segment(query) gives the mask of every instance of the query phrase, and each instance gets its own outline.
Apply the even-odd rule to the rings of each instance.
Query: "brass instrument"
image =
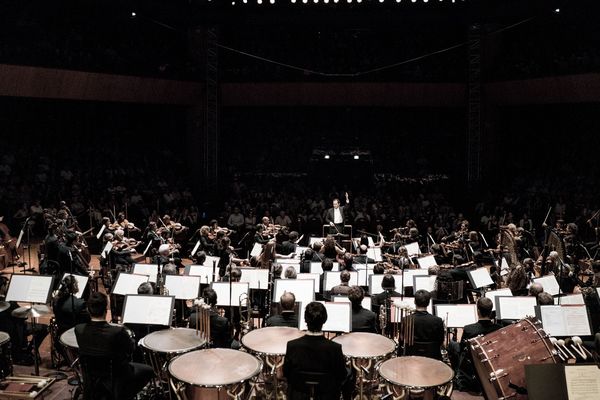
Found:
[[[390,315],[391,319],[394,323],[392,331],[392,339],[400,343],[401,341],[403,344],[403,354],[406,355],[406,349],[414,344],[414,315],[415,310],[410,304],[399,301],[394,301],[390,306]]]
[[[210,323],[210,319],[211,307],[202,299],[198,299],[193,303],[196,307],[196,335],[202,337],[210,347],[211,338]]]
[[[239,335],[241,339],[245,334],[254,329],[254,324],[251,313],[252,309],[251,300],[247,293],[243,292],[245,293],[241,293],[238,299],[239,300],[240,314],[240,322],[241,330]],[[245,303],[245,311],[244,308],[244,301]]]

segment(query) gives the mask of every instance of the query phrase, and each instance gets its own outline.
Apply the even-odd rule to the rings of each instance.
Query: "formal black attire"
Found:
[[[58,257],[59,269],[57,274],[58,280],[57,284],[60,283],[60,280],[65,273],[71,273],[86,276],[88,275],[88,271],[86,267],[82,264],[80,258],[74,253],[78,250],[75,250],[65,244],[59,244],[58,249]]]
[[[407,348],[407,355],[417,355],[441,360],[441,346],[443,342],[445,330],[443,320],[439,317],[430,314],[426,311],[416,311],[411,318],[414,318],[414,345]]]
[[[92,321],[84,324],[80,324],[75,327],[75,333],[79,348],[80,357],[88,369],[86,373],[91,376],[98,376],[97,371],[106,371],[110,366],[105,364],[108,359],[112,364],[112,385],[109,376],[103,382],[105,386],[113,388],[113,397],[119,399],[132,399],[150,380],[154,374],[153,369],[148,365],[130,362],[131,355],[135,348],[135,340],[123,326],[111,325],[104,321]]]
[[[379,313],[380,309],[380,306],[385,304],[387,300],[388,300],[392,297],[401,297],[401,293],[391,289],[387,289],[382,292],[378,294],[371,297],[371,311],[376,312],[374,313]]]
[[[283,372],[288,382],[287,400],[308,400],[310,392],[305,384],[305,380],[315,380],[307,377],[306,373],[322,374],[320,379],[316,379],[320,382],[315,391],[315,399],[326,400],[340,399],[342,385],[347,377],[347,371],[341,345],[327,339],[321,335],[307,335],[288,342],[283,368]]]
[[[267,319],[266,324],[267,327],[277,326],[282,327],[289,327],[298,328],[298,318],[294,311],[282,311],[281,315],[273,315]]]
[[[352,308],[352,332],[363,332],[376,333],[377,314],[365,308],[361,307],[359,308]]]
[[[55,321],[57,325],[59,335],[78,324],[85,323],[90,321],[90,317],[86,307],[86,300],[70,295],[61,298],[55,301],[53,306],[53,310],[55,317]]]
[[[231,348],[232,340],[231,331],[232,333],[231,325],[228,319],[219,315],[215,310],[210,310],[210,334],[212,343],[211,347],[216,348]],[[190,328],[195,329],[198,316],[196,312],[191,312],[189,320],[189,324]]]
[[[345,212],[349,206],[344,206],[340,205],[339,208],[342,218],[342,222],[337,224],[335,222],[335,209],[332,207],[327,210],[325,216],[325,222],[328,224],[334,223],[335,228],[331,227],[330,232],[331,234],[342,233],[344,232],[344,228],[346,219]]]
[[[295,252],[297,247],[296,243],[287,240],[276,246],[277,253],[283,255],[287,255],[291,254]]]

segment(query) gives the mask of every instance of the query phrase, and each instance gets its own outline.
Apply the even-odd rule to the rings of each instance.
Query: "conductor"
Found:
[[[343,233],[345,222],[345,208],[349,206],[350,203],[348,194],[346,191],[345,196],[345,206],[340,206],[340,202],[338,198],[333,198],[333,207],[328,209],[326,213],[325,220],[330,226],[330,234],[339,234]]]

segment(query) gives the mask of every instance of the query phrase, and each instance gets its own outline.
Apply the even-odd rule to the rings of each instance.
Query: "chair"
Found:
[[[115,381],[115,377],[113,369],[113,362],[112,358],[99,356],[80,355],[79,361],[81,366],[82,374],[83,400],[120,400],[118,386]]]
[[[299,371],[296,376],[297,378],[297,382],[301,382],[301,386],[293,389],[293,395],[288,397],[293,400],[299,399],[318,400],[334,400],[331,395],[334,390],[331,386],[331,375],[327,373],[321,372]],[[337,398],[339,398],[341,388],[338,388],[338,394]]]

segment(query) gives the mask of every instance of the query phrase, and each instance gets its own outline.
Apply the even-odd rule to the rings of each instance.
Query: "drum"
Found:
[[[10,336],[5,332],[0,331],[0,379],[4,379],[8,376],[12,375],[13,369],[12,359],[11,354],[11,349]]]
[[[79,346],[75,334],[75,328],[71,328],[60,335],[59,341],[62,346],[64,350],[64,355],[68,364],[73,370],[75,374],[75,378],[80,381],[82,374],[81,368],[79,362]]]
[[[430,358],[415,356],[407,356],[394,358],[388,360],[379,365],[378,370],[380,376],[387,384],[385,388],[387,394],[391,395],[393,399],[397,400],[414,399],[422,399],[429,400],[441,398],[443,396],[450,397],[452,390],[452,381],[454,374],[451,368],[446,364],[440,361]]]
[[[175,356],[199,349],[205,346],[206,342],[201,336],[197,335],[196,330],[187,328],[176,328],[172,329],[166,329],[150,333],[138,342],[143,347],[145,357],[149,365],[151,365],[157,377],[166,382],[168,381],[168,376],[166,372],[166,368],[169,361]]]
[[[342,350],[344,355],[351,363],[352,367],[356,370],[358,378],[357,381],[359,398],[363,398],[364,388],[365,383],[368,384],[367,391],[371,392],[372,387],[371,383],[377,383],[377,377],[375,371],[377,364],[386,359],[390,358],[396,351],[396,342],[382,335],[370,333],[357,332],[354,332],[335,337],[333,341],[342,345]]]
[[[168,368],[171,384],[179,400],[210,400],[241,399],[244,394],[250,391],[250,382],[262,371],[262,362],[257,358],[247,353],[235,350],[218,348],[193,351],[173,358],[170,362]]]
[[[525,373],[525,365],[534,364],[556,363],[556,350],[543,330],[539,321],[531,317],[486,335],[475,338],[469,340],[469,346],[473,362],[483,389],[487,398],[503,398],[526,399],[528,395],[522,395],[517,392],[517,388],[526,388]]]

